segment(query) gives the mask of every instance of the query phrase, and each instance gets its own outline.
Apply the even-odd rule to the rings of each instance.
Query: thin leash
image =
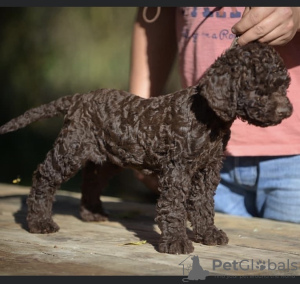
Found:
[[[236,46],[237,44],[238,46],[238,42],[237,42],[240,36],[235,36],[235,37],[231,44],[229,49],[230,49]]]

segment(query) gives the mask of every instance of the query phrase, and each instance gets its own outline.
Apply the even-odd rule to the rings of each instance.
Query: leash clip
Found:
[[[237,40],[238,42],[239,36],[236,36],[232,42],[230,48],[230,49],[236,46],[237,44],[238,46]]]

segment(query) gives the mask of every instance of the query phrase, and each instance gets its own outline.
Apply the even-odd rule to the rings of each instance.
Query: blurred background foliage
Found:
[[[114,88],[128,90],[130,63],[131,34],[137,8],[131,7],[91,7],[37,8],[29,7],[27,8],[0,8],[0,74],[1,78],[0,91],[0,121],[1,125],[12,118],[21,114],[28,109],[50,101],[62,96],[89,91],[100,88]],[[51,148],[62,124],[62,118],[55,118],[34,123],[26,128],[0,137],[0,183],[10,183],[19,176],[21,180],[20,185],[30,186],[33,172]],[[149,193],[142,184],[134,179],[132,172],[127,170],[114,178],[106,192],[107,195],[115,195],[126,199],[149,198]],[[81,173],[62,186],[62,189],[79,191],[81,182]],[[171,92],[179,88],[177,71],[173,71],[167,84],[165,92]]]

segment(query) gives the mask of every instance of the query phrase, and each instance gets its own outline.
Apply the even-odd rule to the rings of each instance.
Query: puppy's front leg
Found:
[[[187,203],[188,220],[191,222],[193,229],[195,237],[195,241],[207,245],[224,245],[228,243],[228,238],[225,232],[217,228],[214,224],[214,218],[215,214],[214,209],[214,197],[215,191],[220,179],[218,167],[217,166],[212,168],[208,168],[204,170],[199,170],[197,174],[193,177],[191,191],[188,198]]]
[[[159,244],[158,250],[163,253],[178,254],[188,254],[194,251],[194,248],[186,233],[186,223],[187,217],[185,205],[186,201],[186,195],[189,185],[189,180],[183,172],[185,170],[167,169],[159,175],[159,185],[160,197],[157,203],[157,214],[156,221],[161,231],[161,238]]]

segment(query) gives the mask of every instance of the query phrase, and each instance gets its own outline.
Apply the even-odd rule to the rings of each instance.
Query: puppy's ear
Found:
[[[200,95],[204,97],[207,100],[208,104],[216,114],[218,116],[224,121],[229,121],[234,119],[236,115],[237,103],[237,91],[233,81],[238,82],[233,79],[229,72],[219,72],[222,71],[217,68],[210,68],[202,78],[199,83],[199,87]],[[223,68],[225,66],[219,66],[219,68]]]

